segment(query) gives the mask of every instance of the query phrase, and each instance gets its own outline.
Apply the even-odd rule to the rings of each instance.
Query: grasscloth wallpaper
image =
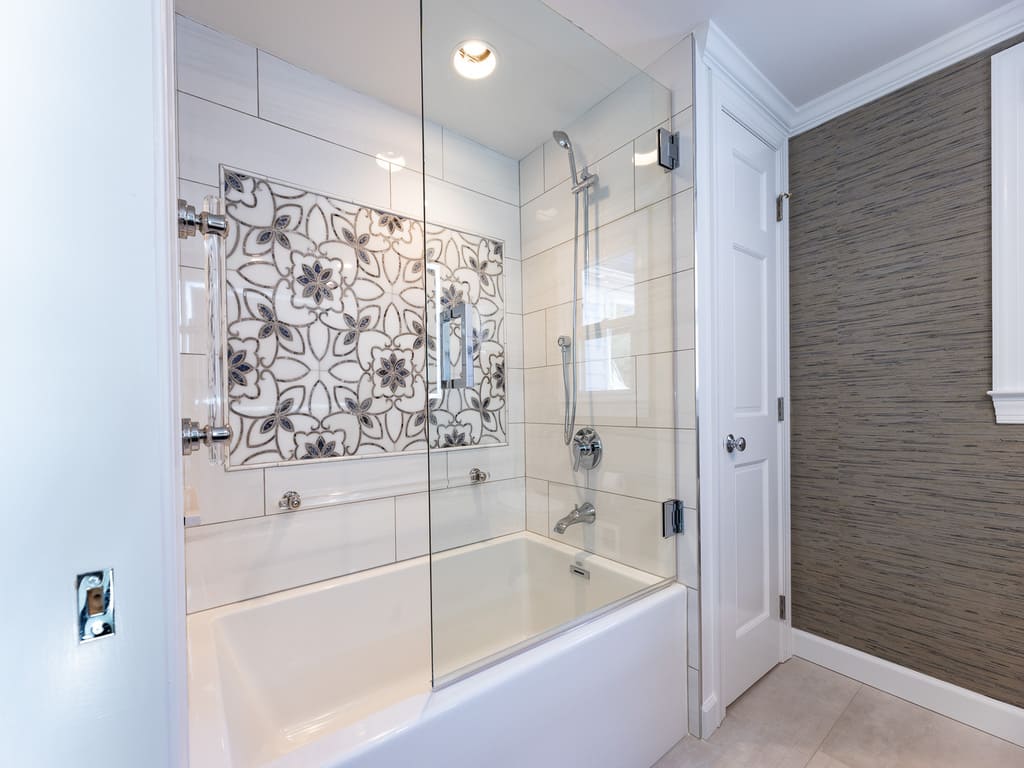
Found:
[[[793,551],[793,626],[1018,706],[1024,706],[1024,427],[996,426],[989,397],[991,366],[990,148],[990,55],[1015,41],[959,63],[791,140],[792,547]]]

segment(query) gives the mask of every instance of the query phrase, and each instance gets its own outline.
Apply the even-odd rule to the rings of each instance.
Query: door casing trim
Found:
[[[788,130],[782,120],[765,106],[765,101],[741,85],[729,72],[736,67],[721,48],[708,49],[707,26],[696,33],[695,99],[695,206],[696,210],[695,257],[697,347],[698,434],[699,490],[702,707],[701,736],[708,739],[725,717],[722,690],[721,598],[719,569],[722,563],[716,488],[722,455],[716,437],[724,433],[719,422],[716,377],[718,348],[715,267],[717,213],[714,206],[716,137],[721,116],[730,116],[776,150],[776,196],[788,190]],[[791,605],[789,342],[789,207],[777,229],[778,268],[776,272],[777,393],[786,399],[785,415],[777,431],[779,532],[777,542],[780,589]],[[786,661],[792,654],[791,609],[782,623],[779,662]]]

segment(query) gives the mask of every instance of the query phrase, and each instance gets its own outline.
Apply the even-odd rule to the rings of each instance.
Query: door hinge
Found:
[[[663,517],[662,521],[663,527],[663,537],[667,538],[684,532],[684,506],[682,501],[677,499],[671,499],[663,502]]]
[[[671,171],[679,167],[679,132],[673,132],[660,127],[657,131],[657,164],[667,172]]]
[[[778,422],[783,422],[785,419],[785,402],[784,397],[778,397],[777,400],[777,418]]]
[[[779,595],[779,619],[785,621],[787,617],[787,599],[785,595]]]
[[[790,193],[786,192],[777,196],[776,201],[776,222],[783,222],[784,210],[784,201],[791,197]]]

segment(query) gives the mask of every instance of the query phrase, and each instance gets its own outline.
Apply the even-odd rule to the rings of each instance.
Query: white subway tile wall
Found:
[[[523,302],[527,517],[528,529],[654,573],[697,586],[696,473],[693,247],[693,162],[692,49],[689,37],[658,60],[648,71],[660,84],[640,75],[567,127],[579,163],[601,176],[590,209],[592,240],[590,268],[580,285],[582,295],[574,310],[572,302],[573,199],[569,191],[567,153],[549,140],[520,161],[523,243]],[[571,333],[573,310],[580,328],[578,426],[596,426],[604,443],[604,459],[594,471],[574,473],[562,439],[563,385],[558,336]],[[661,537],[661,501],[675,497],[685,501],[687,532],[675,540]],[[680,134],[680,167],[668,174],[657,163],[656,130],[669,127]],[[584,500],[594,503],[599,513],[594,526],[571,526],[564,536],[552,532],[556,521]]]
[[[431,123],[421,129],[421,120],[178,15],[177,24],[179,194],[200,207],[204,196],[218,192],[220,164],[296,183],[311,190],[420,218],[424,217],[423,168],[427,174],[427,221],[482,233],[504,241],[508,300],[506,335],[519,352],[508,360],[509,446],[460,451],[455,454],[412,454],[317,464],[227,471],[210,463],[204,450],[185,459],[186,514],[199,523],[186,531],[188,611],[194,611],[427,553],[429,537],[428,488],[439,492],[451,486],[467,485],[471,467],[490,472],[490,482],[445,491],[434,500],[436,550],[524,530],[526,509],[522,356],[522,292],[519,209],[519,163]],[[181,307],[181,355],[183,414],[206,424],[208,404],[204,282],[205,254],[201,238],[180,241]],[[285,513],[278,504],[286,491],[298,491],[308,509]]]
[[[535,198],[544,192],[544,146],[539,146],[519,162],[520,190],[520,202],[524,203]]]
[[[263,51],[259,51],[259,114],[261,118],[375,157],[379,155],[404,167],[419,171],[423,168],[423,148],[421,118],[407,113],[288,63]]]
[[[592,271],[577,311],[581,323],[579,423],[597,424],[606,442],[606,463],[593,472],[573,472],[562,437],[560,355],[554,339],[572,328],[572,202],[566,153],[550,140],[517,162],[432,123],[421,129],[419,116],[407,114],[178,16],[179,193],[196,204],[217,190],[220,163],[295,182],[324,193],[487,235],[506,242],[509,447],[228,472],[209,463],[204,451],[186,459],[186,512],[202,523],[186,531],[189,612],[426,553],[510,533],[525,529],[557,538],[552,523],[580,500],[592,500],[604,513],[594,529],[570,528],[582,547],[654,573],[670,575],[674,567],[680,580],[696,586],[696,535],[692,525],[678,546],[660,536],[660,501],[675,495],[686,502],[688,521],[695,518],[696,468],[693,265],[692,54],[688,38],[649,68],[661,85],[639,75],[567,127],[580,162],[601,176],[591,202]],[[198,307],[206,302],[197,273],[206,266],[202,242],[196,238],[181,242],[183,414],[206,423],[206,351]],[[645,160],[667,115],[682,138],[681,167],[669,175]],[[331,505],[282,514],[277,502],[288,489]],[[491,473],[488,483],[469,484],[470,468]]]
[[[256,49],[242,42],[226,36],[181,16],[177,16],[175,29],[177,78],[177,90],[256,116],[258,103]]]
[[[186,574],[188,611],[196,611],[393,562],[396,548],[394,497],[287,514],[258,517],[235,522],[186,528]]]
[[[396,560],[403,560],[426,555],[429,550],[429,494],[425,492],[395,497]]]
[[[430,529],[432,550],[437,552],[525,530],[525,477],[516,478],[450,488],[432,492],[430,503]]]

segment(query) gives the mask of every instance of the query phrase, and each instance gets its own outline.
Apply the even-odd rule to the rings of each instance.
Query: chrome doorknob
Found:
[[[736,438],[733,434],[729,434],[725,441],[725,447],[727,452],[731,454],[735,451],[744,452],[747,445],[746,439],[743,437]]]

